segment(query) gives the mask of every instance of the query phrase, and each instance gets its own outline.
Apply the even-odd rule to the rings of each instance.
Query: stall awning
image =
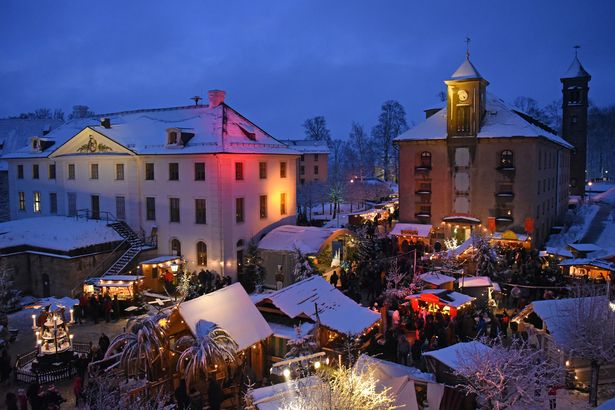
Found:
[[[431,230],[433,226],[430,224],[423,224],[401,223],[397,223],[389,234],[399,236],[414,236],[428,238],[430,235]]]
[[[181,258],[177,256],[167,255],[162,255],[164,256],[159,256],[155,258],[147,260],[140,262],[140,265],[158,264],[162,263],[171,262],[175,261],[177,263],[181,262]]]
[[[480,219],[469,215],[457,214],[455,215],[450,215],[443,218],[443,221],[449,223],[473,224],[479,224],[481,223]]]

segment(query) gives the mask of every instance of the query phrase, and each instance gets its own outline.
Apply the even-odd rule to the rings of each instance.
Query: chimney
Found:
[[[431,117],[433,115],[440,111],[443,108],[432,108],[424,110],[425,114],[425,119],[427,119]]]
[[[110,118],[106,117],[102,117],[100,120],[100,125],[105,128],[110,130],[111,126]]]
[[[225,95],[225,91],[221,90],[209,90],[208,93],[209,104],[209,108],[214,108],[218,106],[223,103],[224,103]]]

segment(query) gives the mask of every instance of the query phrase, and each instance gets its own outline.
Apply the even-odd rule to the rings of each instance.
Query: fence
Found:
[[[76,374],[76,369],[71,362],[64,363],[58,368],[40,371],[34,371],[29,367],[38,356],[38,350],[35,349],[17,357],[15,364],[15,382],[32,383],[36,382],[41,385],[71,378]],[[73,348],[76,353],[85,353],[89,352],[89,345],[84,343],[73,343]]]

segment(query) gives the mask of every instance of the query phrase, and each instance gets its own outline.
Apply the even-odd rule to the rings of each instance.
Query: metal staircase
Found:
[[[102,276],[117,275],[121,273],[143,249],[147,247],[145,243],[130,227],[125,221],[117,221],[107,225],[114,229],[119,235],[121,235],[130,246],[111,266]]]

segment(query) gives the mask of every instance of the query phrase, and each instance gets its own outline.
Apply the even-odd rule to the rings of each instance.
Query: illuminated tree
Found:
[[[472,245],[474,249],[474,261],[476,265],[476,274],[479,275],[492,277],[495,273],[497,268],[498,258],[495,247],[491,245],[490,240],[486,235],[477,232],[472,235]]]

